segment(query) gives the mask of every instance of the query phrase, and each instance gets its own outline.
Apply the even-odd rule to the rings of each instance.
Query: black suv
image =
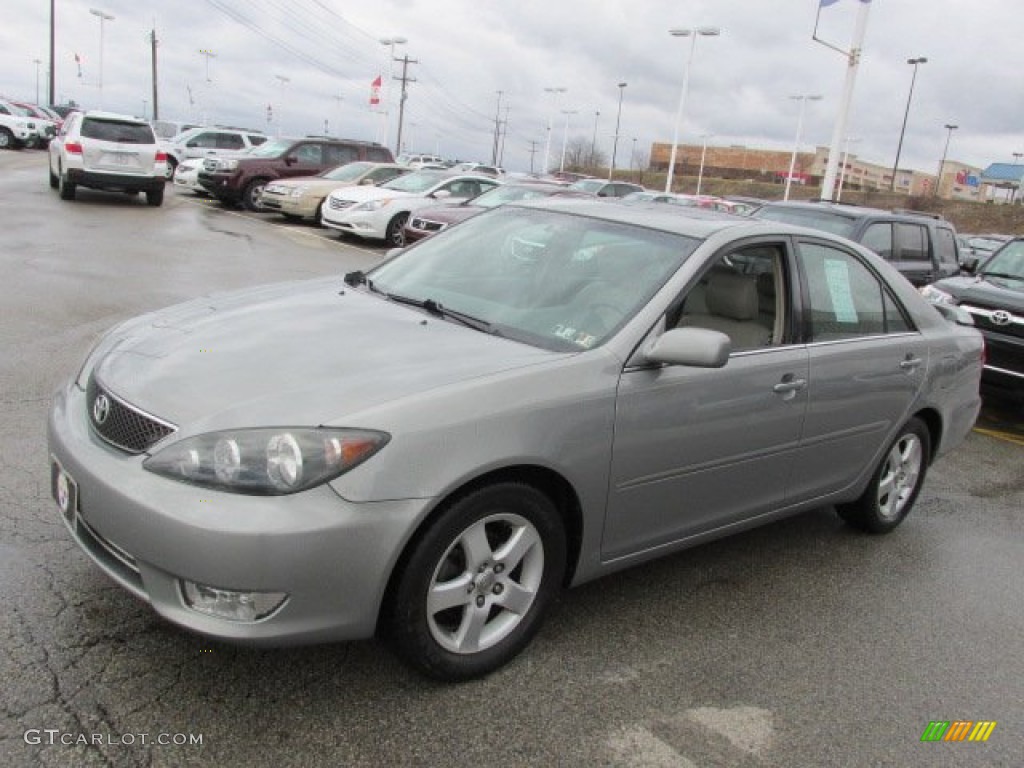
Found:
[[[242,156],[206,159],[198,175],[199,185],[224,204],[242,203],[247,210],[260,211],[260,198],[267,183],[277,179],[305,176],[312,176],[340,165],[355,161],[394,162],[392,152],[382,145],[370,142],[324,137],[308,137],[299,139],[278,138],[266,142]]]
[[[957,234],[953,225],[938,215],[904,210],[887,210],[825,202],[770,202],[750,213],[751,216],[825,231],[845,237],[874,251],[892,264],[914,285],[920,287],[942,278],[959,274],[960,260]]]
[[[1024,236],[1010,240],[979,265],[976,258],[967,259],[963,267],[970,275],[944,279],[922,288],[920,293],[935,303],[956,305],[969,313],[986,340],[986,359],[982,380],[984,384],[1016,399],[1024,400]]]

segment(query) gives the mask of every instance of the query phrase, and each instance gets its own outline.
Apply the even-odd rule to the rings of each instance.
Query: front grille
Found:
[[[963,304],[963,308],[971,314],[978,329],[990,331],[1010,336],[1024,338],[1024,316],[1020,315],[999,307],[989,307],[972,304]]]
[[[90,376],[87,388],[87,404],[90,424],[95,432],[108,443],[127,452],[135,454],[145,452],[150,446],[177,430],[176,426],[158,419],[126,403],[97,382],[95,376]]]
[[[342,200],[332,198],[328,198],[330,208],[334,210],[344,210],[354,205],[354,201]]]
[[[441,223],[420,218],[414,218],[410,224],[411,228],[419,231],[430,232],[436,232],[441,230],[445,225]]]

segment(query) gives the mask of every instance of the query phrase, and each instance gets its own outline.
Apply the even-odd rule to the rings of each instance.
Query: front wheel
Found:
[[[837,512],[846,523],[865,532],[880,534],[890,532],[900,524],[910,511],[924,482],[930,457],[930,434],[925,423],[915,417],[905,424],[883,457],[863,495],[854,502],[837,506]]]
[[[68,180],[66,174],[62,173],[59,173],[58,178],[58,190],[60,199],[68,201],[74,200],[76,191],[76,184]]]
[[[244,190],[242,201],[243,205],[247,210],[256,212],[262,210],[261,205],[261,200],[262,194],[267,182],[263,179],[256,179],[248,183]]]
[[[404,227],[409,215],[408,213],[400,213],[393,218],[388,224],[386,229],[385,238],[388,245],[400,248],[405,246]]]
[[[0,149],[19,149],[20,145],[10,130],[4,127],[0,127]]]
[[[429,676],[448,681],[467,680],[490,673],[511,660],[524,649],[539,628],[547,609],[560,590],[566,566],[566,537],[560,516],[550,499],[535,488],[517,482],[504,482],[475,490],[453,502],[420,538],[397,580],[388,617],[389,638],[405,661]]]

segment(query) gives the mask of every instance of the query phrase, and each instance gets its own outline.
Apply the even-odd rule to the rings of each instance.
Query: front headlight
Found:
[[[164,448],[143,462],[143,467],[157,474],[187,483],[228,492],[256,495],[282,495],[300,492],[325,483],[362,463],[384,447],[391,437],[386,433],[369,430],[334,428],[255,428],[209,433],[183,439]]]
[[[390,203],[392,199],[380,199],[369,201],[354,206],[351,210],[356,211],[378,211]]]
[[[238,168],[238,159],[233,159],[226,158],[217,160],[218,166],[218,170],[232,171]]]
[[[933,303],[942,304],[955,305],[955,300],[954,296],[932,285],[927,285],[920,288],[919,291],[924,298]]]
[[[307,192],[308,188],[307,186],[298,186],[290,190],[290,196],[294,198],[298,198],[303,196]]]

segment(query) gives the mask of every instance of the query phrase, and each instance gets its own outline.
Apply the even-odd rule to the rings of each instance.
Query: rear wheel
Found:
[[[386,230],[385,239],[388,244],[393,247],[404,247],[405,243],[405,239],[403,230],[405,224],[409,217],[409,213],[400,213],[393,218],[388,224]]]
[[[172,157],[168,155],[166,163],[165,177],[168,182],[172,180],[178,164],[176,160]]]
[[[48,170],[49,184],[51,189],[57,189],[59,185],[59,181],[57,175],[53,172],[52,167],[48,165]]]
[[[60,173],[58,177],[58,187],[59,195],[62,200],[71,200],[75,199],[76,185],[68,180],[66,174]]]
[[[162,205],[164,197],[164,189],[162,188],[146,191],[146,196],[147,204],[154,207]]]
[[[454,501],[418,540],[398,578],[388,612],[390,638],[405,661],[429,676],[450,681],[464,680],[488,674],[511,660],[524,649],[540,626],[547,608],[560,591],[566,565],[566,538],[561,519],[551,499],[533,487],[515,482],[504,482],[478,489]]]
[[[853,503],[837,506],[837,512],[844,521],[856,528],[871,533],[888,533],[899,525],[910,511],[924,482],[930,455],[930,434],[925,424],[916,417],[911,419],[903,426],[883,457],[863,495]]]

